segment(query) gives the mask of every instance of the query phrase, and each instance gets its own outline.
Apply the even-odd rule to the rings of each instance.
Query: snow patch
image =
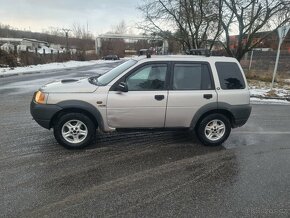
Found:
[[[64,69],[69,68],[74,68],[78,67],[89,66],[99,64],[114,62],[116,62],[117,61],[99,60],[95,60],[91,61],[71,61],[60,63],[52,63],[40,65],[34,65],[23,67],[17,67],[13,69],[9,68],[0,68],[0,76],[3,75],[23,74],[39,71],[54,70]]]
[[[251,88],[250,91],[250,95],[253,97],[278,97],[285,98],[290,96],[290,91],[285,89],[278,89],[276,88],[271,91],[271,89],[263,88],[255,89],[257,88]]]
[[[277,104],[286,105],[290,105],[290,102],[286,100],[274,99],[262,99],[255,97],[251,97],[250,100],[252,104]]]

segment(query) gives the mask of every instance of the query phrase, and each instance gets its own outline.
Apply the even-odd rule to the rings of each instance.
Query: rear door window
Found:
[[[173,79],[173,90],[208,90],[213,89],[213,85],[211,77],[210,72],[207,65],[206,64],[192,63],[183,63],[181,64],[175,64],[174,66]]]
[[[222,89],[226,90],[231,89],[243,89],[245,88],[245,84],[243,76],[241,71],[237,63],[231,62],[216,62],[215,64],[219,78],[220,84]]]

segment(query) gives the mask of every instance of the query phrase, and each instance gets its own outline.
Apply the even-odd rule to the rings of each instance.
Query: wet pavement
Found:
[[[41,85],[55,79],[89,76],[110,69],[112,64],[84,67],[74,70],[65,70],[4,78],[0,78],[0,179],[1,183],[0,196],[0,216],[5,217],[167,217],[290,217],[290,106],[276,105],[253,105],[253,111],[249,121],[244,127],[233,130],[227,142],[221,147],[206,147],[201,145],[193,134],[186,132],[122,133],[98,134],[97,143],[83,150],[71,151],[59,146],[53,137],[53,133],[40,127],[33,121],[29,112],[29,107],[33,91]]]

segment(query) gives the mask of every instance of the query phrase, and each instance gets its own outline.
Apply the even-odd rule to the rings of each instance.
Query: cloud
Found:
[[[41,0],[0,0],[0,10],[1,22],[7,24],[23,29],[24,28],[39,31],[47,28],[50,26],[60,27],[69,26],[76,22],[83,24],[89,23],[90,29],[93,33],[100,33],[104,31],[108,31],[112,26],[123,20],[130,24],[134,25],[134,20],[139,18],[137,9],[136,8],[140,0],[137,1],[127,0],[118,1],[116,0]]]

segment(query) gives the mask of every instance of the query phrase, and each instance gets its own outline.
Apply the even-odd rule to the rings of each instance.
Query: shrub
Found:
[[[12,54],[12,53],[10,54],[5,51],[1,50],[0,51],[0,67],[1,65],[3,66],[16,67],[17,65],[17,57]]]

